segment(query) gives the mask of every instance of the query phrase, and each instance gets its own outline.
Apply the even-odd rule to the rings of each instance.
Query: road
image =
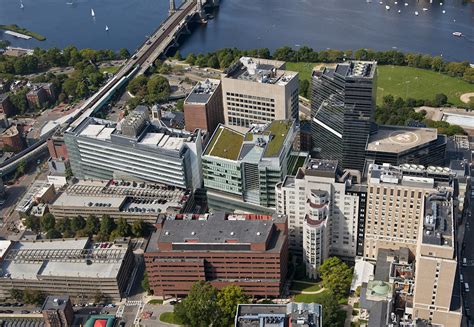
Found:
[[[461,254],[460,258],[461,262],[461,273],[463,276],[463,283],[468,283],[470,289],[467,293],[463,284],[461,286],[464,306],[467,317],[473,322],[474,314],[474,243],[474,222],[472,218],[472,214],[474,211],[474,197],[471,196],[470,207],[463,226],[460,227],[464,229],[464,234],[463,243],[461,246]],[[466,266],[462,264],[464,257],[468,263]]]

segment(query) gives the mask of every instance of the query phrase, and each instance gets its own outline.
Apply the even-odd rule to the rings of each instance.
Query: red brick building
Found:
[[[30,108],[40,108],[45,104],[48,102],[48,94],[44,88],[35,86],[26,94],[28,105],[29,103]]]
[[[207,281],[219,289],[231,284],[236,284],[243,288],[248,295],[256,297],[278,297],[285,281],[288,262],[288,233],[286,216],[276,215],[239,215],[220,213],[201,215],[178,215],[170,217],[160,217],[157,230],[152,236],[145,252],[145,263],[150,285],[155,295],[179,297],[187,295],[193,284],[198,281]]]
[[[8,151],[12,151],[16,153],[17,153],[23,150],[25,146],[25,144],[16,125],[12,125],[1,134],[0,141],[1,145],[3,148],[7,147]]]
[[[52,137],[47,140],[47,144],[49,153],[52,159],[56,160],[60,159],[61,160],[68,160],[68,155],[66,146],[64,142],[64,138],[61,136],[53,135]]]
[[[207,130],[211,135],[219,123],[224,123],[223,105],[222,96],[222,90],[220,80],[214,79],[207,79],[204,81],[198,82],[192,91],[185,100],[184,105],[184,109],[185,129],[192,132],[197,129]]]

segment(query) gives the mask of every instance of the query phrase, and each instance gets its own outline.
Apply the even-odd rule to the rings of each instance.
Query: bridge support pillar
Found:
[[[206,16],[203,3],[203,0],[198,0],[197,3],[197,11],[199,15],[202,20],[205,20]]]
[[[170,1],[169,8],[169,15],[170,15],[176,12],[176,9],[175,0],[170,0],[169,3]]]

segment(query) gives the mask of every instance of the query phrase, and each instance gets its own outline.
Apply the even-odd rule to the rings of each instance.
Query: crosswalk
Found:
[[[144,303],[140,300],[134,300],[132,301],[127,301],[125,304],[125,306],[140,306]]]

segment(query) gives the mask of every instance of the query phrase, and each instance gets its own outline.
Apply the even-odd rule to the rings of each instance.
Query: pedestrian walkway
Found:
[[[140,300],[135,300],[131,301],[127,301],[125,304],[125,306],[139,306],[143,304],[144,303]]]

